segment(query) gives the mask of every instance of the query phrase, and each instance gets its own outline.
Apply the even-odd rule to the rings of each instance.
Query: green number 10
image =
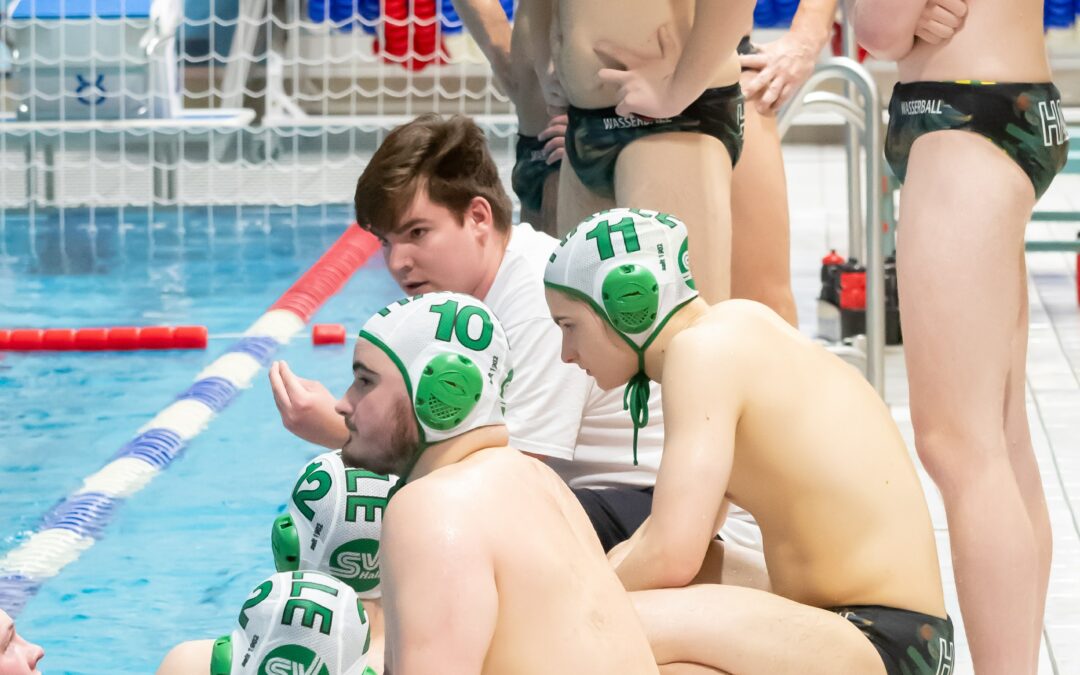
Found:
[[[450,342],[453,336],[465,347],[478,351],[486,349],[491,343],[493,332],[493,324],[490,316],[483,308],[473,305],[469,305],[459,310],[459,303],[453,299],[431,307],[430,311],[439,315],[439,322],[435,337],[438,341]],[[481,323],[481,330],[479,336],[474,338],[469,335],[469,327],[470,319],[474,316],[480,317]]]

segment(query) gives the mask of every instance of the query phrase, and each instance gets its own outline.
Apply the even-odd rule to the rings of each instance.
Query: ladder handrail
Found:
[[[865,260],[867,277],[866,298],[867,379],[879,394],[884,398],[884,335],[885,331],[884,254],[882,244],[880,187],[882,172],[882,151],[883,126],[880,97],[875,81],[868,71],[854,60],[846,57],[835,57],[821,63],[792,100],[779,115],[778,126],[782,137],[790,127],[795,117],[810,107],[825,108],[841,114],[859,142],[854,151],[865,150],[863,185],[865,193],[863,221],[866,244]],[[824,84],[836,79],[848,85],[849,96],[815,91]],[[850,241],[849,256],[859,257],[863,255],[859,241]],[[856,239],[853,232],[849,232],[849,238]],[[849,193],[852,187],[849,180]]]

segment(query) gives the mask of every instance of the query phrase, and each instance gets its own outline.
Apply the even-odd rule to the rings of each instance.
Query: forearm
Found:
[[[817,46],[818,50],[822,49],[830,39],[836,15],[837,0],[801,0],[792,21],[790,32],[799,34],[813,41]]]
[[[554,19],[554,0],[520,0],[516,21],[525,20],[528,24],[528,38],[526,46],[531,57],[534,69],[538,77],[543,77],[544,71],[553,58],[551,35]]]
[[[883,60],[898,60],[910,52],[915,42],[915,33],[919,18],[926,4],[926,0],[852,0],[849,5],[850,11],[850,21],[860,45],[876,58]]]
[[[677,563],[668,553],[671,549],[662,541],[657,528],[653,526],[650,518],[644,522],[630,539],[630,549],[616,569],[617,574],[624,587],[628,592],[685,586],[700,566],[700,560],[696,566]]]
[[[754,0],[696,0],[694,21],[688,40],[684,47],[672,77],[672,91],[680,100],[693,101],[720,75],[725,64],[734,53],[745,26],[752,24]]]
[[[499,0],[453,0],[453,5],[464,25],[490,64],[497,82],[504,87],[511,82],[510,47],[511,43],[511,27]]]

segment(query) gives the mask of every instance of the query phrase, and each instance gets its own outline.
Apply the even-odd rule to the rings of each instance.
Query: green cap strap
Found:
[[[633,445],[634,466],[638,466],[637,447],[639,430],[647,425],[649,417],[650,381],[644,370],[644,354],[639,350],[639,370],[628,382],[624,391],[624,409],[629,411],[634,428]]]

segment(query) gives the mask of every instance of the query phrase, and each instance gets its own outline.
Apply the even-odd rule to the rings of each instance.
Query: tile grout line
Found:
[[[1042,631],[1043,637],[1043,641],[1046,646],[1047,653],[1054,675],[1062,675],[1059,669],[1054,653],[1052,645],[1045,621],[1045,615],[1044,618]]]
[[[1055,448],[1055,443],[1049,434],[1045,434],[1050,457],[1057,477],[1057,481],[1064,497],[1064,501],[1072,519],[1074,532],[1080,539],[1080,523],[1065,485],[1058,460],[1058,454]],[[1064,354],[1065,352],[1061,337],[1053,318],[1047,309],[1038,285],[1029,277],[1034,286],[1036,296],[1044,312],[1048,318],[1060,351]],[[1040,425],[1044,430],[1047,428],[1039,396],[1031,382],[1030,376],[1025,373],[1026,385],[1031,388],[1033,401]],[[1080,389],[1080,380],[1074,370],[1072,371],[1073,377],[1077,384]]]

